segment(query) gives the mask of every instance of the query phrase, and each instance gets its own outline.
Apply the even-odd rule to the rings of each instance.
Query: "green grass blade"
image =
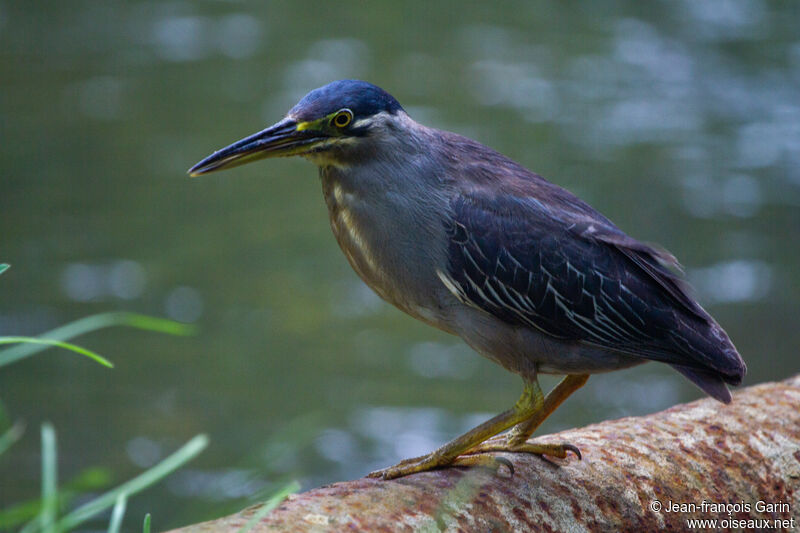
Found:
[[[0,456],[14,444],[14,443],[20,439],[24,432],[24,424],[18,422],[13,425],[0,436]]]
[[[18,531],[20,533],[33,531],[38,528],[39,524],[37,518],[41,509],[41,502],[39,498],[11,505],[4,507],[0,512],[0,531],[15,531],[14,528],[22,524],[28,524]]]
[[[189,336],[197,333],[197,326],[190,324],[183,323],[172,320],[135,313],[127,312],[118,312],[114,313],[108,313],[116,323],[111,325],[121,325],[149,331],[163,333],[178,336]]]
[[[143,533],[151,533],[151,514],[147,513],[145,516],[143,524]]]
[[[10,266],[9,264],[1,263],[0,264],[0,274],[1,274],[7,270]]]
[[[37,515],[37,517],[26,524],[23,528],[19,530],[19,533],[37,533],[40,529],[40,521]]]
[[[39,523],[42,530],[46,533],[51,533],[55,531],[54,527],[58,509],[57,472],[57,461],[56,438],[54,427],[49,423],[43,423],[41,430],[42,452],[42,490],[41,495],[42,505],[39,517]]]
[[[82,347],[69,343],[53,339],[47,339],[35,337],[26,337],[18,336],[8,337],[4,336],[0,338],[0,345],[5,344],[13,344],[22,343],[38,345],[43,345],[46,347],[58,347],[83,355],[92,359],[104,366],[111,368],[114,366],[111,362],[98,354]],[[8,356],[5,349],[0,355],[0,367],[4,366],[20,359],[20,357]]]
[[[190,324],[185,324],[164,318],[160,318],[123,311],[115,311],[108,313],[102,313],[81,318],[40,335],[39,338],[43,338],[64,341],[97,330],[114,326],[125,326],[143,330],[182,336],[193,335],[197,332],[197,327]],[[39,346],[31,344],[23,344],[0,351],[0,361],[14,362],[47,349],[47,346]]]
[[[246,533],[252,529],[260,520],[273,510],[280,505],[287,496],[298,491],[301,487],[297,481],[292,481],[277,492],[266,501],[264,503],[262,507],[258,509],[246,524],[245,524],[239,529],[237,533]]]
[[[78,498],[88,493],[96,492],[110,485],[110,475],[105,469],[91,467],[82,471],[65,483],[59,481],[58,501],[59,509],[65,508]],[[26,524],[18,533],[30,533],[38,530],[40,524],[38,519],[42,506],[41,497],[29,500],[6,506],[0,509],[0,532],[16,531],[18,526]]]
[[[108,533],[119,533],[126,508],[127,500],[127,493],[121,493],[117,498],[112,513],[108,529]]]
[[[186,336],[195,334],[197,330],[196,326],[181,323],[166,319],[128,312],[107,312],[82,318],[42,334],[38,338],[65,341],[86,333],[113,326],[125,326],[150,331],[180,336]],[[0,351],[0,365],[16,361],[47,349],[47,346],[28,344],[22,344],[17,346]]]
[[[56,525],[59,531],[70,530],[114,505],[119,495],[124,494],[130,496],[154,484],[198,455],[208,444],[208,437],[202,434],[195,437],[177,451],[172,454],[153,467],[127,482],[72,511],[63,517]]]

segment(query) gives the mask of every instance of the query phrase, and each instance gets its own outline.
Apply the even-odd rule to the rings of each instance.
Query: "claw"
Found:
[[[392,474],[392,468],[387,468],[385,469],[377,470],[370,473],[365,477],[375,479],[388,480],[393,479],[400,476],[401,474]]]
[[[503,464],[509,469],[509,473],[510,473],[509,477],[513,477],[515,473],[515,468],[512,462],[509,460],[503,457],[495,457],[496,461]]]
[[[495,472],[499,471],[501,467],[505,466],[509,471],[509,477],[514,477],[515,469],[511,461],[504,457],[482,454],[469,454],[459,456],[452,462],[450,466],[465,467],[474,467],[487,468]]]
[[[565,450],[570,451],[576,455],[579,460],[582,460],[582,455],[579,449],[575,446],[571,444],[567,443],[566,443],[561,446],[563,446]]]

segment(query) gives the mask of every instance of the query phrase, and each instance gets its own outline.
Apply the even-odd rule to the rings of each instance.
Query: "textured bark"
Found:
[[[620,419],[541,437],[540,442],[572,442],[582,450],[583,460],[548,461],[525,454],[502,454],[516,466],[514,477],[481,469],[450,468],[389,481],[366,479],[337,483],[290,497],[255,525],[251,531],[548,531],[623,531],[688,530],[687,518],[714,519],[721,521],[707,529],[764,528],[765,523],[734,523],[729,520],[787,519],[780,529],[800,528],[800,375],[786,381],[755,386],[738,392],[728,407],[707,398],[650,415]],[[237,531],[259,510],[255,506],[228,517],[175,530],[180,532]],[[695,510],[666,511],[674,504],[695,504]],[[737,504],[730,513],[711,504]],[[658,512],[653,510],[655,500],[662,506]],[[766,511],[760,503],[775,504]]]

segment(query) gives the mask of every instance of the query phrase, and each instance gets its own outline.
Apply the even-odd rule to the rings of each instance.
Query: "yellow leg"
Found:
[[[582,457],[578,448],[570,444],[542,444],[528,443],[527,440],[546,418],[560,406],[571,394],[584,385],[589,377],[588,373],[580,375],[567,375],[553,390],[548,393],[543,402],[542,407],[525,420],[512,428],[504,442],[483,442],[464,453],[468,455],[492,451],[501,451],[522,452],[548,455],[565,459],[569,450],[580,458]]]
[[[492,437],[529,418],[542,408],[544,404],[543,395],[538,383],[535,379],[531,382],[526,382],[521,396],[513,407],[442,446],[428,455],[403,461],[392,467],[370,473],[368,477],[377,477],[385,479],[391,479],[418,472],[422,472],[451,464],[460,455]]]
[[[513,468],[507,460],[499,458],[481,458],[473,455],[489,451],[506,451],[542,454],[564,458],[570,450],[580,458],[580,451],[571,444],[537,444],[525,442],[535,429],[571,394],[587,382],[589,375],[568,375],[544,398],[537,380],[526,382],[522,394],[513,408],[506,411],[444,445],[428,455],[403,461],[392,467],[370,473],[368,477],[379,477],[385,479],[391,479],[448,465],[463,466],[488,466],[496,469],[505,464],[513,474]],[[485,442],[490,438],[514,427],[504,442]]]

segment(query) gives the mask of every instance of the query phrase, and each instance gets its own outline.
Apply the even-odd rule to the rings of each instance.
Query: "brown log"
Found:
[[[735,394],[733,403],[726,406],[708,398],[646,416],[624,418],[538,438],[541,442],[570,442],[580,447],[584,458],[553,461],[526,454],[501,454],[512,461],[517,470],[511,478],[504,469],[497,473],[477,468],[449,468],[389,481],[366,479],[337,483],[292,496],[250,529],[254,532],[378,531],[624,531],[689,530],[691,518],[719,520],[698,529],[759,529],[778,526],[778,530],[800,529],[800,375],[785,381],[750,387]],[[256,506],[233,515],[176,530],[183,533],[237,531],[259,510]],[[747,520],[771,520],[769,524]]]

